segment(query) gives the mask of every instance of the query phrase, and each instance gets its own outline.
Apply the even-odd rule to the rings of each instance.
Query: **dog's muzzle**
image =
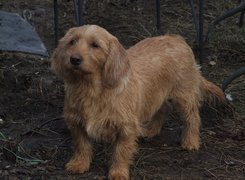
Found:
[[[79,66],[82,62],[82,58],[80,56],[76,55],[72,55],[70,58],[70,63],[75,66]]]

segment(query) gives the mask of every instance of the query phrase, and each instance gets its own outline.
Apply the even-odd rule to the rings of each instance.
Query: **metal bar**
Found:
[[[199,63],[202,64],[203,64],[203,42],[204,44],[203,37],[203,21],[204,5],[204,0],[199,0],[199,26],[198,41],[199,57]]]
[[[239,27],[242,27],[244,23],[244,18],[245,10],[243,11],[242,11],[240,16],[239,23]]]
[[[235,79],[244,74],[245,74],[245,67],[243,67],[239,69],[233,73],[223,82],[222,87],[221,87],[223,91],[225,91],[229,84]]]
[[[240,12],[244,12],[245,10],[245,0],[242,4],[241,2],[241,5],[234,9],[229,10],[229,11],[221,16],[215,19],[211,26],[208,29],[208,31],[206,37],[205,42],[207,41],[210,34],[213,30],[216,25],[223,20],[236,14]]]
[[[78,17],[78,9],[77,4],[78,4],[77,0],[73,0],[74,9],[75,13],[75,20],[78,26],[78,20],[79,22]]]
[[[244,9],[241,13],[238,26],[241,27],[242,27],[244,22],[244,17],[245,11]],[[240,5],[241,3],[245,3],[245,0],[241,1],[243,0],[239,0]]]
[[[244,1],[241,5],[236,8],[235,8],[231,10],[227,11],[228,12],[219,17],[215,19],[214,23],[213,21],[213,26],[215,26],[221,21],[238,13],[245,10],[245,3]]]
[[[80,26],[84,24],[83,17],[83,10],[84,0],[78,0],[77,6],[79,7],[77,7],[78,9],[77,13],[78,11],[78,21],[77,25]]]
[[[55,38],[55,45],[59,44],[58,43],[59,34],[58,23],[58,5],[57,0],[55,0],[53,1],[54,5],[54,24]]]
[[[198,22],[195,11],[193,0],[188,0],[189,3],[191,7],[192,14],[195,27],[196,31],[196,42],[198,42],[199,33],[199,29]]]
[[[161,28],[160,17],[160,0],[156,0],[156,26],[158,30]]]

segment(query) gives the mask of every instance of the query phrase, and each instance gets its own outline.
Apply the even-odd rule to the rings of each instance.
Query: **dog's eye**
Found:
[[[93,42],[91,43],[91,47],[96,48],[100,47],[99,46],[97,43]]]
[[[78,42],[77,41],[76,39],[72,39],[69,43],[69,45],[73,46],[74,45]]]

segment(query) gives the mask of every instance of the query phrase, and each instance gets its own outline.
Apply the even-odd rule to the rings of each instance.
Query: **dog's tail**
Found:
[[[224,104],[226,99],[224,94],[222,90],[217,86],[211,82],[207,80],[204,77],[202,80],[202,87],[204,98],[204,100],[208,100],[206,101],[211,102],[217,99],[219,101]]]

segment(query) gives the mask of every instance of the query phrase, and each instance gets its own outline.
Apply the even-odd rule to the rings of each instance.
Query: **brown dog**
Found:
[[[199,130],[200,126],[199,107],[205,94],[212,94],[222,100],[224,100],[223,92],[216,86],[202,77],[200,73],[199,68],[195,61],[193,53],[191,49],[181,37],[176,35],[168,35],[150,38],[145,39],[126,51],[116,38],[101,27],[94,25],[88,25],[70,29],[65,36],[61,39],[57,48],[54,52],[52,58],[52,70],[65,81],[65,100],[64,113],[66,122],[70,130],[74,142],[75,150],[74,154],[70,161],[65,168],[70,171],[82,173],[89,170],[92,157],[92,149],[90,140],[113,142],[115,146],[111,166],[109,173],[109,179],[129,179],[129,166],[132,160],[137,147],[137,139],[140,137],[152,137],[160,132],[163,120],[162,113],[168,114],[168,100],[171,100],[176,108],[182,113],[184,122],[184,127],[182,135],[182,148],[189,150],[197,150],[200,145],[200,134]]]

